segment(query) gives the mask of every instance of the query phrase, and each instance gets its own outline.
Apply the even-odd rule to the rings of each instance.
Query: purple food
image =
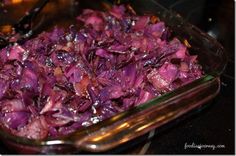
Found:
[[[33,139],[44,139],[48,137],[58,137],[71,133],[80,128],[90,126],[121,112],[142,104],[165,93],[173,90],[202,77],[204,73],[201,66],[198,63],[196,55],[190,55],[188,51],[188,47],[180,42],[177,38],[171,37],[169,28],[163,22],[152,16],[139,16],[127,11],[122,4],[121,6],[114,6],[109,12],[103,12],[86,9],[77,19],[78,23],[83,23],[84,27],[77,29],[73,25],[67,29],[55,27],[51,32],[44,32],[20,45],[18,44],[12,45],[0,50],[0,121],[1,125],[8,129],[12,134]]]

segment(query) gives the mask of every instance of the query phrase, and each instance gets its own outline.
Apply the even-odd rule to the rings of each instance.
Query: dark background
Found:
[[[228,66],[227,67],[221,78],[222,81],[220,94],[212,101],[208,103],[206,108],[198,110],[179,120],[180,121],[162,130],[155,131],[155,136],[148,140],[146,136],[141,137],[115,150],[107,152],[126,154],[231,154],[235,153],[235,129],[234,125],[235,121],[234,82],[235,84],[234,69],[235,62],[234,45],[234,1],[230,0],[156,0],[162,5],[179,13],[191,23],[195,25],[215,38],[224,46],[228,54],[229,58]],[[205,145],[223,145],[226,147],[213,150],[209,148],[201,149],[185,149],[184,147],[185,143],[190,144],[194,143],[198,145],[200,144]],[[0,142],[0,154],[13,154],[14,152]]]

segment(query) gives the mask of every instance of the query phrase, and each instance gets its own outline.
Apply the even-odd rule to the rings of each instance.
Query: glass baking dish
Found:
[[[193,82],[171,92],[165,94],[150,101],[114,116],[108,119],[91,126],[79,130],[67,136],[55,139],[41,140],[32,140],[15,136],[9,133],[1,126],[0,131],[0,136],[2,141],[10,146],[20,153],[76,153],[82,150],[92,152],[103,152],[111,149],[131,140],[165,124],[177,118],[190,111],[203,105],[216,96],[220,89],[220,76],[226,66],[227,60],[226,54],[222,46],[214,39],[194,26],[188,23],[178,14],[161,6],[154,0],[136,0],[124,1],[120,0],[115,3],[127,3],[139,14],[149,14],[156,15],[170,27],[174,35],[183,42],[187,42],[191,47],[189,48],[190,54],[197,54],[199,62],[203,67],[204,71],[206,72],[205,76]],[[89,8],[103,10],[109,8],[114,1],[96,0],[56,0],[50,1],[36,20],[34,26],[36,34],[42,31],[51,29],[53,26],[58,25],[66,27],[75,22],[75,17],[80,13],[82,8]],[[0,27],[1,31],[6,29],[23,15],[25,10],[30,9],[35,1],[31,0],[21,1],[15,4],[11,1],[0,9]],[[6,9],[8,11],[2,11]]]

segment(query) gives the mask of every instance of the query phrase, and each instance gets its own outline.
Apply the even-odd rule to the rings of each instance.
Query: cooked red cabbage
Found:
[[[36,37],[26,42],[22,45],[16,44],[5,48],[0,51],[0,120],[1,124],[8,128],[13,134],[34,139],[44,139],[48,137],[57,137],[71,133],[80,128],[95,124],[118,113],[144,103],[153,98],[175,89],[201,77],[204,74],[200,65],[198,64],[196,55],[190,55],[187,47],[176,38],[170,38],[170,33],[169,29],[164,22],[157,20],[153,21],[150,16],[138,16],[128,12],[123,5],[115,6],[108,12],[103,12],[92,10],[84,10],[82,14],[77,18],[78,23],[84,23],[84,27],[77,30],[75,26],[72,26],[66,30],[56,27],[50,32],[43,32]]]

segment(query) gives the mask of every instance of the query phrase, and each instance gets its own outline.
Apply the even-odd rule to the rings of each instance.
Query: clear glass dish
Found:
[[[131,140],[165,124],[177,118],[190,111],[203,105],[216,96],[220,89],[220,76],[226,66],[227,60],[226,54],[222,46],[214,39],[194,26],[188,23],[178,14],[161,6],[154,0],[130,0],[129,3],[138,14],[149,14],[156,15],[170,27],[174,34],[183,42],[188,42],[191,47],[189,50],[191,54],[197,54],[199,61],[207,75],[193,82],[173,91],[156,98],[142,105],[138,106],[114,116],[97,124],[79,130],[67,136],[61,138],[44,140],[32,140],[15,136],[9,133],[1,126],[0,131],[1,140],[15,149],[20,153],[75,153],[80,151],[101,152],[109,150]],[[106,10],[111,5],[111,1],[99,0],[88,0],[84,1],[68,0],[53,0],[47,5],[34,23],[34,27],[36,33],[53,28],[54,25],[68,26],[74,22],[75,18],[83,8],[90,8],[102,10]],[[22,16],[32,5],[36,1],[30,0],[25,1],[11,1],[6,5],[0,7],[0,31],[4,32]],[[116,1],[119,3],[125,3],[128,1]]]

